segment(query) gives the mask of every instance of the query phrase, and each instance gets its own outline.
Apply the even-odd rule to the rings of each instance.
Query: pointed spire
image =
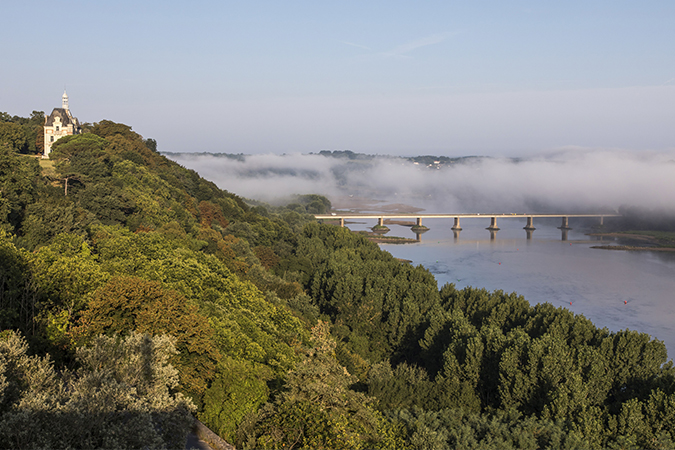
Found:
[[[64,92],[62,98],[62,108],[66,110],[70,109],[69,108],[68,103],[68,96],[64,87]]]

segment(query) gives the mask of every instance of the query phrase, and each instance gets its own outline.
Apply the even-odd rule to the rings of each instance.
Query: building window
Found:
[[[56,126],[56,130],[58,133],[59,129],[59,126]]]
[[[50,136],[50,142],[54,142],[54,136]]]

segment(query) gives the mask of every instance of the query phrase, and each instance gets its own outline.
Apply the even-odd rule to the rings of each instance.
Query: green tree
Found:
[[[105,283],[110,276],[102,271],[96,255],[92,254],[91,249],[81,236],[69,234],[61,234],[50,245],[42,247],[32,255],[30,268],[32,275],[32,279],[39,294],[39,310],[37,316],[43,335],[49,343],[66,352],[71,346],[69,334],[94,291]]]
[[[176,353],[172,339],[165,336],[153,337],[134,333],[123,339],[116,337],[99,337],[93,340],[91,347],[78,348],[77,357],[80,367],[75,373],[68,371],[57,373],[48,357],[28,356],[28,347],[25,340],[14,332],[4,332],[0,340],[0,448],[71,448],[75,449],[106,448],[182,448],[193,421],[190,412],[195,406],[180,394],[176,394],[177,372],[169,363],[171,356]]]
[[[349,389],[354,379],[338,362],[335,356],[336,342],[331,338],[328,325],[320,321],[312,330],[312,346],[299,364],[296,370],[289,375],[283,392],[270,404],[263,409],[253,431],[256,437],[255,448],[357,449],[398,448],[401,443],[395,429],[373,408],[372,403],[364,394]],[[252,443],[249,437],[248,444]]]
[[[27,253],[19,249],[11,242],[11,238],[4,230],[0,229],[0,329],[19,329],[26,333],[33,333],[37,296],[31,281],[29,270],[29,257]]]
[[[167,291],[157,282],[147,281],[133,277],[113,277],[103,286],[96,291],[81,316],[80,324],[74,332],[76,337],[89,339],[100,334],[113,335],[111,334],[136,332],[154,334],[167,334],[176,338],[176,347],[179,353],[174,363],[179,371],[182,389],[197,399],[201,398],[209,383],[215,376],[216,364],[220,357],[220,353],[214,344],[214,334],[206,318],[200,314],[195,306],[189,304],[184,297],[173,291]]]
[[[19,157],[10,147],[0,145],[0,227],[11,232],[16,232],[20,228],[25,215],[26,208],[35,200],[38,189],[38,181],[40,177],[40,171],[38,163],[34,158]]]
[[[208,424],[211,429],[228,442],[236,442],[238,428],[247,417],[255,416],[259,407],[267,401],[270,393],[267,382],[274,378],[271,370],[265,366],[240,360],[238,361],[228,357],[224,357],[219,361],[218,374],[204,396],[204,408],[199,414],[200,420]]]
[[[22,126],[16,123],[8,122],[0,122],[0,147],[5,147],[16,152],[25,153],[28,148],[28,143],[25,130]]]
[[[388,253],[380,251],[377,245],[340,227],[313,223],[307,225],[299,242],[297,255],[309,259],[313,267],[307,287],[323,313],[329,315],[336,325],[334,332],[336,336],[345,342],[350,350],[373,362],[392,357],[404,359],[417,353],[417,342],[428,319],[439,310],[439,297],[436,281],[426,269],[405,264],[396,260]]]

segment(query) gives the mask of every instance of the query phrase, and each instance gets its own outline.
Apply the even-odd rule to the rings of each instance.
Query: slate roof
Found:
[[[72,123],[76,129],[79,125],[77,119],[71,116],[66,109],[62,108],[54,108],[51,114],[46,118],[45,126],[54,126],[54,121],[56,117],[60,117],[62,126],[64,127]]]

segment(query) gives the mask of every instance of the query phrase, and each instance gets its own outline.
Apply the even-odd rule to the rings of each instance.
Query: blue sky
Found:
[[[671,1],[430,1],[422,2],[380,1],[245,1],[60,1],[3,1],[0,17],[0,111],[27,117],[33,109],[48,112],[58,105],[65,85],[69,93],[71,110],[81,121],[94,122],[104,119],[125,123],[144,136],[158,139],[160,151],[199,151],[255,154],[266,153],[318,152],[323,149],[349,149],[355,152],[404,155],[431,154],[454,156],[473,154],[520,156],[568,147],[666,151],[675,149],[675,3]]]

